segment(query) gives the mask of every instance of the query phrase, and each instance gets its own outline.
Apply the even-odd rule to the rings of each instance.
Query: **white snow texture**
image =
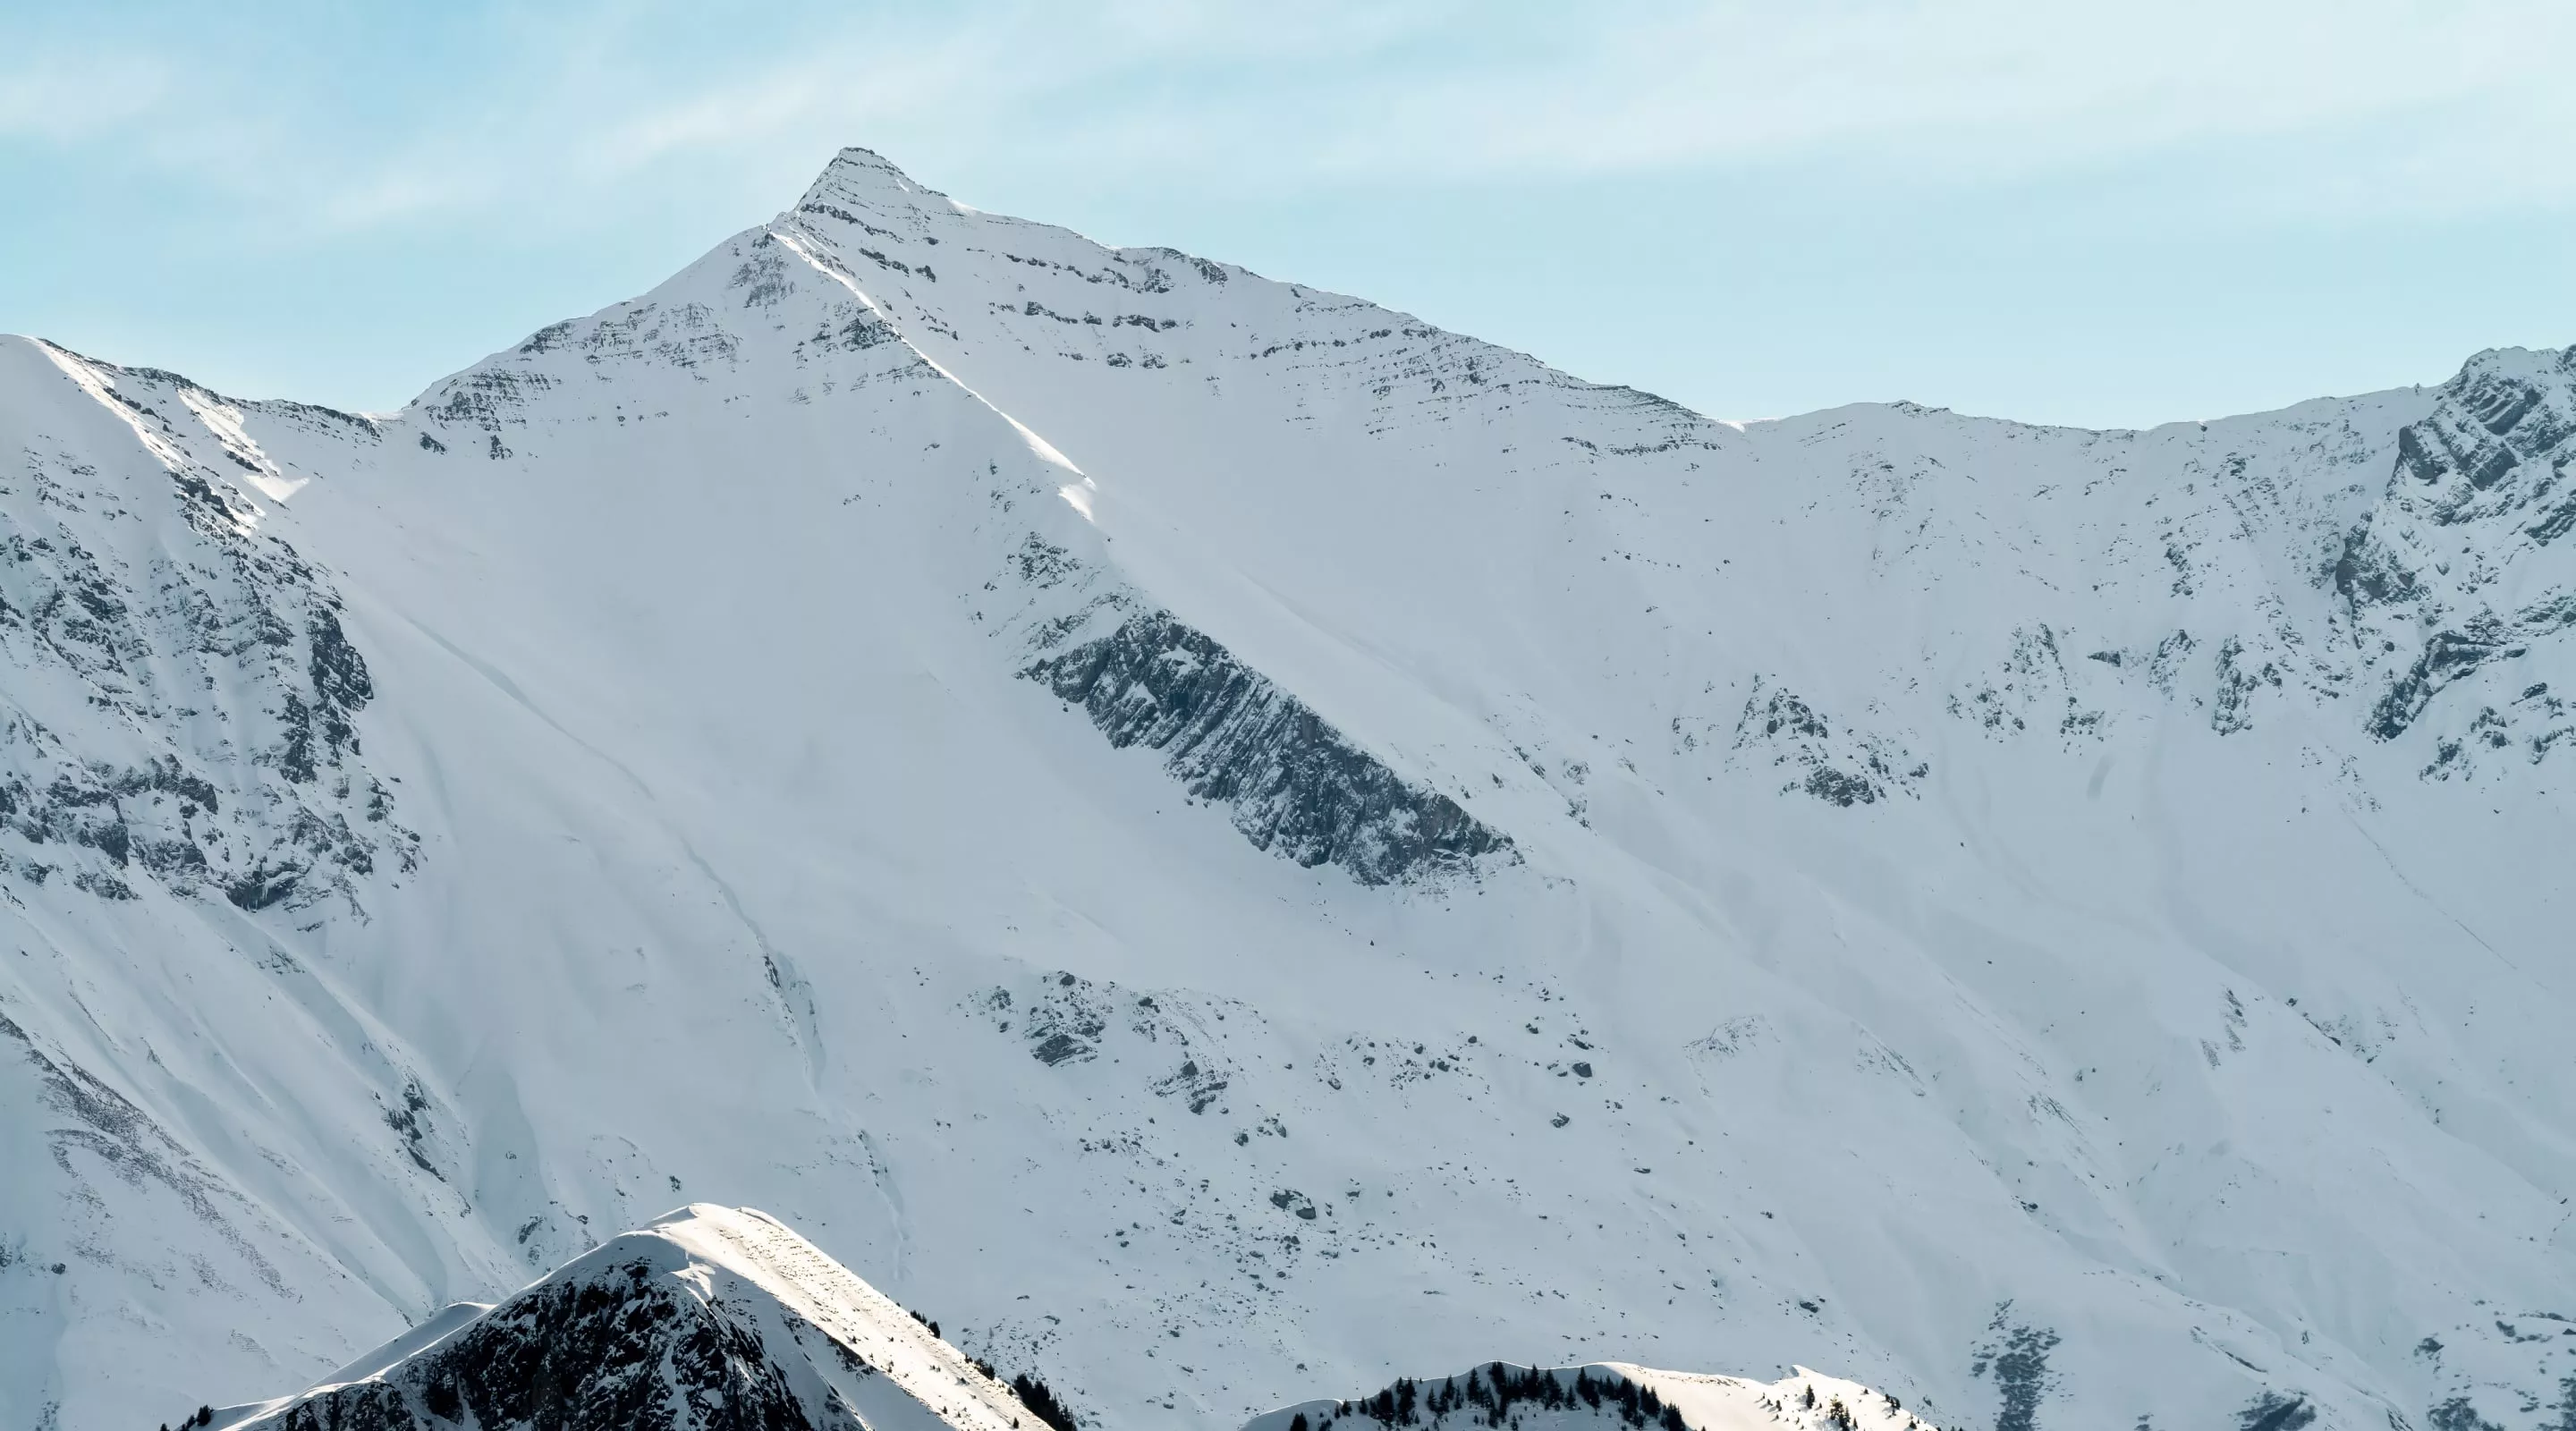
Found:
[[[689,1196],[762,1207],[995,1365],[1038,1372],[1091,1427],[1189,1426],[1490,1359],[1675,1364],[1774,1378],[1819,1365],[1952,1427],[2576,1428],[2576,889],[2567,875],[2576,707],[2576,357],[2492,351],[2447,383],[2134,433],[2040,428],[1897,403],[1733,427],[1336,294],[963,207],[851,149],[793,206],[634,301],[546,329],[383,416],[224,398],[175,376],[0,338],[0,1427],[144,1427],[309,1384],[455,1301],[491,1302]]]

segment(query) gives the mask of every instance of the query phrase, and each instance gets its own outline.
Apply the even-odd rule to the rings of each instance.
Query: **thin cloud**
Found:
[[[157,108],[170,90],[168,67],[156,59],[143,57],[102,61],[51,54],[20,62],[20,68],[0,75],[0,138],[31,139],[66,148],[94,140]]]
[[[2212,157],[2211,194],[2255,208],[2301,203],[2443,213],[2563,200],[2576,192],[2576,101],[2555,63],[2576,48],[2576,7],[2526,0],[2440,5],[2393,0],[2067,5],[2060,0],[1833,0],[1565,7],[1518,4],[1252,6],[1199,0],[1108,0],[1090,5],[982,4],[925,16],[822,17],[786,7],[753,32],[689,11],[607,5],[537,21],[485,20],[489,42],[452,48],[497,57],[367,125],[337,123],[340,88],[244,49],[186,67],[141,48],[99,74],[51,64],[0,77],[0,131],[98,151],[102,162],[174,170],[315,235],[506,216],[539,230],[613,222],[664,178],[713,203],[775,206],[838,144],[869,143],[925,169],[999,153],[1082,168],[1108,181],[1219,185],[1462,182],[1829,162],[1920,185],[2010,183],[2176,155]]]

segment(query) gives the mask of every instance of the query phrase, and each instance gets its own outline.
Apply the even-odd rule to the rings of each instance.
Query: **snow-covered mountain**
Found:
[[[203,1405],[185,1424],[215,1431],[439,1431],[609,1431],[613,1428],[970,1431],[1036,1431],[1065,1423],[1047,1387],[969,1358],[940,1338],[936,1325],[891,1301],[777,1221],[755,1211],[697,1203],[615,1238],[497,1304],[456,1303],[296,1395],[220,1409]],[[1780,1424],[1808,1431],[1928,1431],[1892,1397],[1802,1369],[1777,1384],[1608,1364],[1552,1372],[1494,1364],[1435,1381],[1403,1379],[1369,1399],[1307,1403],[1254,1417],[1245,1431],[1323,1431],[1339,1420],[1382,1428],[1482,1425],[1544,1431],[1744,1431]]]
[[[389,1431],[451,1427],[577,1431],[636,1428],[844,1431],[1038,1431],[1044,1424],[989,1367],[976,1365],[919,1320],[781,1224],[755,1211],[697,1203],[609,1241],[496,1305],[458,1303],[297,1395],[200,1414],[199,1426],[297,1431]]]
[[[1615,1360],[1853,1376],[1940,1426],[2564,1427],[2576,1419],[2576,991],[2567,732],[2576,722],[2576,358],[2489,352],[2444,384],[2136,433],[2037,428],[1896,404],[1732,426],[1348,299],[1165,250],[1123,250],[957,205],[854,149],[795,205],[636,300],[542,331],[383,416],[239,400],[23,338],[0,343],[0,1121],[0,1422],[133,1426],[306,1383],[456,1300],[491,1300],[687,1196],[764,1206],[992,1363],[1036,1370],[1092,1425],[1224,1420],[1422,1367]]]

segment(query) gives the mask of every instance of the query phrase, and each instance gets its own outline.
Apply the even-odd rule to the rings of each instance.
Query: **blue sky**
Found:
[[[865,144],[970,204],[1066,224],[1110,243],[1168,244],[1373,300],[1730,418],[1894,397],[2037,420],[2117,426],[2264,408],[2312,395],[2442,380],[2479,347],[2576,343],[2576,7],[2559,0],[2102,0],[1776,0],[1772,3],[992,3],[855,5],[110,3],[0,7],[0,330],[36,332],[107,359],[178,369],[223,390],[380,410],[544,323],[625,298],[789,203],[841,144]]]

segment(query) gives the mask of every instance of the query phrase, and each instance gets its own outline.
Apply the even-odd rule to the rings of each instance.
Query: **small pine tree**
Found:
[[[1299,1412],[1294,1415],[1289,1427],[1289,1431],[1310,1431],[1310,1423],[1305,1413]]]
[[[1686,1425],[1677,1407],[1668,1403],[1664,1407],[1660,1420],[1663,1431],[1687,1431]]]

